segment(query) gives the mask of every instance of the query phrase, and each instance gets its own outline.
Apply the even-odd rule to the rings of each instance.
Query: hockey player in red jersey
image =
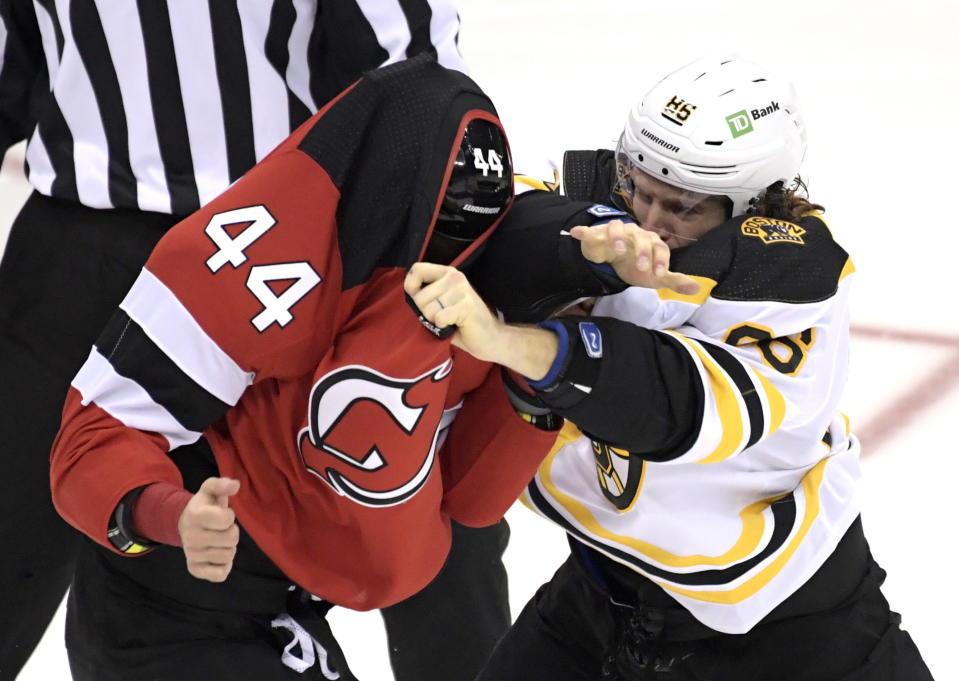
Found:
[[[574,237],[598,268],[631,283],[647,284],[659,258],[700,284],[694,293],[631,287],[615,295],[585,300],[537,326],[500,323],[482,308],[474,309],[488,335],[475,354],[520,372],[535,395],[531,406],[565,416],[563,429],[522,500],[568,533],[572,555],[525,608],[492,655],[480,681],[921,681],[932,680],[919,652],[880,590],[885,574],[871,556],[858,513],[859,443],[839,409],[848,356],[849,292],[855,269],[799,183],[794,184],[806,146],[802,114],[791,84],[740,56],[699,59],[664,78],[633,108],[615,151],[568,152],[563,167],[566,198],[542,191],[522,194],[485,254],[506,270],[525,262],[524,276],[539,283],[518,289],[488,281],[481,262],[473,279],[510,320],[534,321],[579,294],[566,275]],[[457,295],[430,264],[417,264],[411,276],[428,282],[422,291],[445,299]],[[590,213],[609,217],[605,225],[579,226]]]
[[[497,522],[517,497],[556,435],[521,418],[511,405],[498,370],[469,356],[406,300],[402,285],[408,267],[421,258],[465,268],[498,224],[512,201],[512,172],[506,139],[491,103],[469,78],[421,57],[373,72],[317,114],[226,192],[170,231],[161,241],[72,384],[51,458],[51,482],[57,510],[92,539],[79,562],[68,605],[67,644],[75,679],[209,679],[350,678],[321,614],[331,603],[365,610],[394,604],[424,587],[442,567],[450,543],[450,518],[474,527]]]

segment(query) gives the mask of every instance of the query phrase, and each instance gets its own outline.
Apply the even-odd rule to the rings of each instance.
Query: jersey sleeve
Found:
[[[504,315],[506,321],[531,322],[542,320],[579,298],[604,295],[623,290],[627,286],[615,274],[594,266],[582,256],[579,242],[569,235],[569,229],[578,225],[591,225],[617,217],[626,218],[626,214],[604,205],[573,201],[549,191],[529,191],[518,196],[506,217],[485,245],[482,256],[466,271],[470,281],[481,296]]]
[[[577,425],[587,436],[654,462],[710,463],[729,459],[781,429],[818,428],[825,433],[836,405],[823,403],[820,395],[839,395],[830,383],[843,375],[848,339],[847,277],[854,269],[847,255],[834,241],[819,216],[810,216],[797,225],[770,226],[761,220],[740,218],[720,228],[679,259],[681,271],[696,275],[704,285],[695,296],[681,296],[672,292],[631,289],[598,302],[591,318],[568,318],[549,323],[562,339],[554,377],[532,385],[543,402]]]
[[[509,401],[500,371],[495,367],[477,389],[468,394],[451,428],[444,446],[443,484],[444,488],[443,506],[447,513],[461,524],[477,527],[491,525],[500,520],[528,483],[555,440],[557,431],[541,430],[520,417]]]
[[[703,395],[701,379],[687,355],[671,336],[614,318],[613,317],[561,317],[544,324],[559,335],[560,350],[554,370],[542,380],[529,383],[546,406],[574,423],[585,434],[594,439],[631,452],[649,460],[667,460],[683,449],[697,429],[702,413]]]
[[[322,168],[299,150],[280,150],[258,165],[217,199],[173,228],[159,243],[73,381],[63,419],[51,456],[51,480],[56,507],[67,520],[105,546],[107,525],[119,498],[136,487],[158,481],[181,483],[165,452],[193,442],[240,399],[247,387],[259,381],[307,374],[332,340],[342,278],[336,244],[336,189]]]

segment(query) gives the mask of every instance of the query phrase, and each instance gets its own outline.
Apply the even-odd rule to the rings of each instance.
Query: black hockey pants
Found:
[[[886,574],[872,559],[857,519],[831,557],[808,582],[745,635],[724,634],[705,627],[656,585],[580,544],[573,543],[573,554],[548,583],[542,586],[493,653],[490,663],[476,681],[865,681],[932,681],[930,674],[909,634],[899,628],[900,616],[891,611],[879,588]],[[598,566],[605,589],[594,578]]]

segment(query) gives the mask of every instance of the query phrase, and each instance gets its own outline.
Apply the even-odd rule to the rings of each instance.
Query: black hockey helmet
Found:
[[[467,123],[437,218],[433,233],[462,242],[471,242],[482,235],[502,216],[513,196],[513,180],[512,165],[506,138],[500,127],[491,121],[476,118]]]

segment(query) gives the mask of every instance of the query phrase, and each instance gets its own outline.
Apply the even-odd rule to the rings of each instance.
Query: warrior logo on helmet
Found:
[[[436,231],[448,237],[470,241],[479,237],[491,226],[506,209],[513,197],[513,172],[506,138],[499,126],[490,121],[482,119],[474,119],[467,124],[456,156],[437,220]]]
[[[328,374],[314,385],[310,395],[309,425],[300,432],[298,444],[301,457],[307,469],[322,479],[336,492],[366,506],[389,506],[401,503],[418,492],[426,482],[433,466],[447,388],[444,382],[452,367],[452,359],[416,378],[406,379],[387,377],[366,367],[348,366]]]

